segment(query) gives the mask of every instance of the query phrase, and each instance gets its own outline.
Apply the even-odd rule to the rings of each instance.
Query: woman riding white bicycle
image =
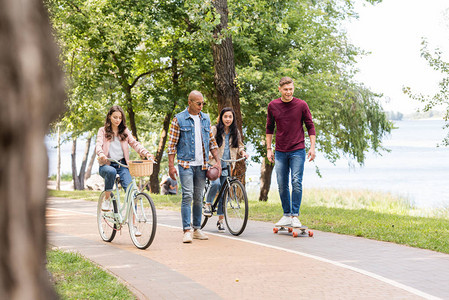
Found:
[[[146,157],[147,159],[154,160],[154,156],[132,136],[131,132],[127,129],[125,115],[123,109],[117,105],[113,105],[110,109],[106,117],[104,127],[99,128],[96,141],[96,152],[100,166],[99,173],[105,180],[105,200],[102,206],[102,211],[107,211],[111,210],[110,197],[114,184],[117,173],[120,177],[120,183],[125,191],[128,186],[132,181],[132,179],[128,168],[121,167],[116,163],[106,160],[111,158],[116,160],[123,164],[128,165],[129,159],[129,145],[142,157]]]
[[[212,133],[214,134],[218,147],[218,157],[227,160],[236,160],[237,154],[239,154],[247,159],[249,156],[245,151],[244,145],[239,131],[237,128],[235,121],[235,113],[232,108],[226,107],[221,110],[217,125],[211,127]],[[212,215],[211,204],[215,196],[219,190],[230,170],[227,169],[226,163],[222,163],[222,172],[220,177],[216,180],[212,181],[206,199],[206,204],[202,215],[209,217]],[[217,214],[219,218],[217,225],[218,232],[224,232],[225,228],[223,221],[224,217],[223,213],[222,198],[219,203]],[[209,163],[211,165],[215,165],[215,160],[211,156]],[[235,163],[233,163],[233,168]]]

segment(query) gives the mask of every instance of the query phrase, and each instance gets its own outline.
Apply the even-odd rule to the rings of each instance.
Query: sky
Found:
[[[356,10],[359,15],[359,20],[353,20],[346,25],[349,40],[355,45],[372,54],[359,59],[358,67],[360,71],[356,79],[369,87],[372,91],[385,94],[381,101],[385,111],[397,111],[407,114],[412,113],[423,106],[420,102],[414,101],[402,92],[403,86],[410,86],[416,93],[433,94],[438,91],[438,81],[443,78],[442,74],[432,69],[420,54],[422,38],[426,38],[431,49],[440,48],[445,54],[445,59],[449,62],[449,4],[449,0],[383,0],[381,4],[374,5],[357,3]]]

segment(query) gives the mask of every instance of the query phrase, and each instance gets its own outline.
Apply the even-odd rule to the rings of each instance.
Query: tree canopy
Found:
[[[215,11],[212,0],[110,1],[79,1],[46,0],[58,41],[63,49],[61,57],[68,78],[69,98],[67,103],[68,111],[64,117],[72,132],[83,132],[95,130],[102,125],[107,108],[113,104],[121,104],[128,114],[129,124],[134,134],[147,139],[152,135],[161,133],[158,152],[166,146],[163,137],[167,119],[186,107],[188,92],[194,89],[202,90],[208,103],[205,109],[214,118],[218,113],[217,95],[214,85],[214,68],[211,43],[219,43],[228,36],[232,36],[245,140],[255,145],[259,158],[266,155],[262,142],[265,133],[266,108],[270,100],[277,98],[277,84],[281,76],[290,76],[295,80],[296,96],[305,100],[310,106],[317,128],[317,150],[332,162],[343,156],[363,164],[367,150],[380,151],[382,137],[390,132],[391,125],[377,101],[378,96],[352,78],[356,71],[356,60],[362,51],[349,43],[341,26],[342,20],[356,16],[353,6],[354,1],[346,0],[303,1],[299,0],[228,0],[228,27],[222,29],[219,36],[214,35],[214,30],[220,22],[220,15]]]

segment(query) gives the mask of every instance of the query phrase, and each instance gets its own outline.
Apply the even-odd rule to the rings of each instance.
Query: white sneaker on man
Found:
[[[295,228],[303,227],[302,226],[302,225],[298,218],[295,216],[291,218],[291,226]]]
[[[289,216],[284,216],[274,225],[277,226],[290,226],[292,221],[290,220],[293,219]]]
[[[183,237],[183,243],[192,243],[192,234],[190,230],[189,231],[185,231]]]
[[[207,217],[211,217],[212,216],[212,212],[211,205],[210,203],[206,203],[204,207],[203,214],[203,215]]]
[[[196,229],[195,231],[194,229],[193,238],[195,239],[204,240],[208,240],[208,236],[203,233],[200,229]]]

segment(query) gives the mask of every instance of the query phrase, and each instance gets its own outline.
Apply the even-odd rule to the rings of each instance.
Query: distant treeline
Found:
[[[385,112],[389,120],[398,121],[405,119],[409,120],[428,119],[442,119],[444,115],[443,111],[430,110],[428,111],[422,111],[416,112],[409,114],[404,115],[403,113],[399,112],[389,111]]]
[[[386,113],[387,117],[389,120],[393,120],[398,121],[402,120],[404,115],[400,112],[389,111],[387,112]]]

